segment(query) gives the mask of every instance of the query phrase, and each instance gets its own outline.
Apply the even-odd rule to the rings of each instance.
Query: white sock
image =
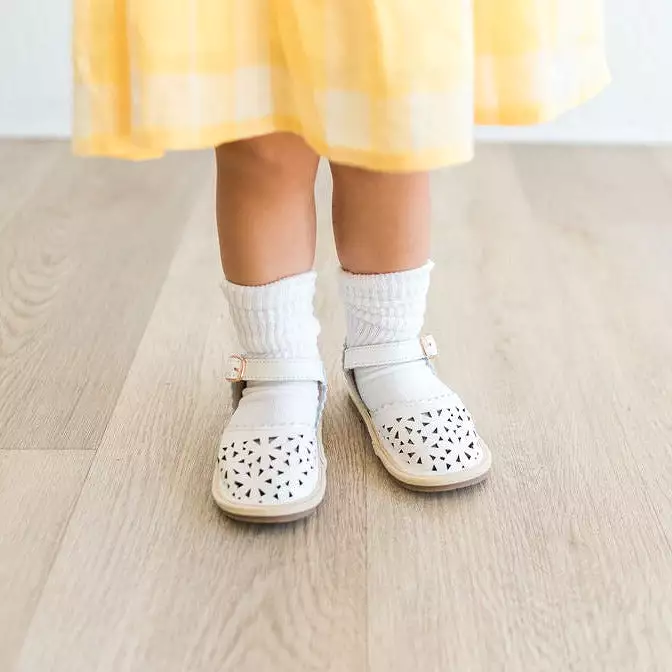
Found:
[[[313,271],[261,286],[241,286],[224,281],[223,288],[229,303],[229,310],[241,347],[241,354],[252,357],[287,358],[319,358],[317,339],[320,328],[313,311],[316,276]],[[256,428],[289,424],[314,424],[319,400],[317,382],[251,382],[246,386],[240,403],[229,424],[232,428]]]
[[[349,347],[394,342],[419,337],[423,326],[427,295],[433,263],[428,261],[424,266],[416,269],[394,273],[373,275],[354,275],[342,270],[340,278],[341,294],[346,308],[347,330],[346,342]],[[425,361],[408,363],[360,368],[355,371],[355,378],[360,395],[370,411],[374,412],[389,403],[404,402],[416,402],[437,398],[450,391],[434,374]]]

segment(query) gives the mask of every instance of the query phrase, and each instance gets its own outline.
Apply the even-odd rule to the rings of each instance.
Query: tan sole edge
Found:
[[[391,461],[378,436],[377,430],[367,409],[356,388],[352,374],[346,373],[345,377],[350,398],[366,427],[369,434],[374,452],[388,473],[401,485],[407,489],[418,492],[441,492],[455,490],[472,486],[483,481],[488,477],[492,461],[491,453],[484,441],[480,439],[481,445],[485,455],[484,461],[477,469],[467,470],[459,475],[457,473],[449,482],[439,477],[416,477],[400,472]]]
[[[482,482],[488,478],[489,474],[489,470],[483,474],[464,481],[445,485],[427,486],[421,486],[410,484],[395,478],[396,481],[406,489],[417,492],[425,492],[429,493],[434,492],[447,492],[472,486]]]
[[[317,490],[308,498],[279,505],[257,506],[250,506],[238,505],[223,497],[220,490],[219,468],[215,467],[212,483],[212,495],[215,502],[226,516],[237,521],[258,524],[278,524],[294,522],[312,515],[323,501],[326,490],[326,475],[327,463],[322,442],[320,425],[318,432],[319,465],[320,471]]]
[[[259,516],[249,516],[234,514],[221,507],[220,508],[226,517],[240,522],[258,524],[264,525],[265,524],[271,525],[296,522],[313,515],[319,506],[316,506],[311,509],[294,514],[261,517]]]

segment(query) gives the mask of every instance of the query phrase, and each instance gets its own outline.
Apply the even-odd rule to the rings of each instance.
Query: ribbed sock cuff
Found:
[[[418,336],[423,326],[427,295],[433,263],[429,261],[417,269],[386,274],[366,275],[355,275],[342,270],[339,276],[341,295],[345,305],[347,322],[347,345],[356,346],[389,342],[408,339]]]
[[[225,281],[222,286],[229,303],[230,314],[243,351],[246,355],[273,357],[318,357],[317,339],[320,329],[313,310],[313,301],[317,276],[313,271],[261,286],[241,286]]]

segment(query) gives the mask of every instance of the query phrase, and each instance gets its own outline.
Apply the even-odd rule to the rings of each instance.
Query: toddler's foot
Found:
[[[375,451],[388,471],[405,486],[425,490],[444,490],[468,486],[481,480],[487,475],[491,462],[490,452],[476,431],[471,416],[457,394],[440,381],[429,361],[438,353],[432,337],[418,337],[423,320],[431,263],[421,268],[410,271],[383,275],[359,276],[343,273],[341,282],[348,320],[348,342],[344,355],[344,364],[350,393],[369,430]]]
[[[218,505],[231,517],[256,522],[285,522],[309,515],[323,499],[325,489],[326,465],[322,447],[320,423],[326,392],[324,373],[317,349],[318,324],[313,315],[312,303],[315,281],[313,273],[282,280],[262,287],[244,287],[225,284],[231,315],[245,353],[231,357],[227,377],[234,385],[234,413],[222,436],[213,483],[213,495]]]

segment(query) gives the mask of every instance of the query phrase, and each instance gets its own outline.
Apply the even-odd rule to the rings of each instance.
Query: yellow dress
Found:
[[[214,146],[225,142],[282,130],[299,134],[322,155],[335,161],[383,171],[424,170],[470,159],[474,124],[529,124],[546,121],[596,94],[609,80],[603,45],[601,0],[75,0],[75,152],[135,159],[156,157],[168,150]]]

